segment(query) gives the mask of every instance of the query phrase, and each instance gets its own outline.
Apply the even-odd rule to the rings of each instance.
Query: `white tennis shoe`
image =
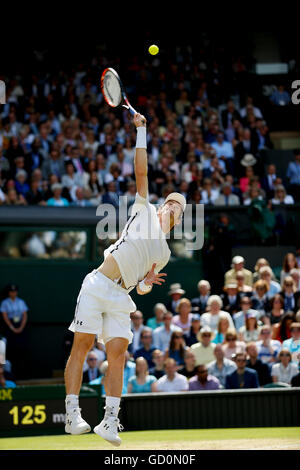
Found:
[[[112,417],[104,417],[104,418],[99,425],[98,425],[94,428],[94,432],[110,443],[115,446],[120,446],[121,442],[122,442],[119,436],[118,435],[118,431],[122,431],[123,427],[120,423],[119,419],[114,416],[110,416]]]
[[[72,434],[77,435],[89,432],[91,431],[91,427],[89,425],[81,416],[81,408],[76,407],[72,411],[67,413],[66,416],[65,432],[68,433]]]

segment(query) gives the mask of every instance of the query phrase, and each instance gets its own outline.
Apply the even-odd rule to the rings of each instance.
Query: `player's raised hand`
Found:
[[[156,274],[154,271],[156,266],[156,264],[155,262],[152,266],[151,270],[148,272],[144,280],[145,285],[150,285],[152,286],[153,284],[162,285],[165,281],[166,280],[161,277],[168,275],[165,273],[160,273]]]
[[[135,115],[134,113],[133,121],[136,127],[145,126],[146,126],[146,118],[142,115],[140,113],[136,113]]]

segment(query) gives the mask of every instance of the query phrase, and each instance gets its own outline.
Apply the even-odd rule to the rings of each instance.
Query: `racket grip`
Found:
[[[133,116],[138,113],[137,112],[133,107],[132,107],[128,101],[126,103],[128,107],[127,109],[128,109]],[[142,120],[143,124],[145,124],[145,120],[144,119]]]

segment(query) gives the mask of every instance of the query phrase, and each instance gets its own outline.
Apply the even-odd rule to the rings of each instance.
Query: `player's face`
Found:
[[[160,211],[161,212],[162,222],[165,227],[168,225],[170,227],[169,230],[171,230],[176,224],[180,223],[182,213],[182,209],[180,204],[178,202],[174,201],[168,201],[168,202],[164,204]]]

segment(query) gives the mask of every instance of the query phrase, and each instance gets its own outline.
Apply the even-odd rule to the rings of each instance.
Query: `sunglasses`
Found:
[[[286,353],[282,353],[282,355],[281,353],[279,357],[290,357],[290,354]]]
[[[233,341],[237,338],[229,337],[231,338],[227,338],[227,341]]]
[[[177,339],[181,339],[182,337],[182,335],[174,335],[174,338]]]
[[[246,362],[246,359],[236,359],[236,362]]]
[[[206,333],[202,334],[202,337],[209,337],[212,335],[209,333]]]
[[[286,283],[285,286],[288,287],[292,287],[293,285],[293,283]]]

